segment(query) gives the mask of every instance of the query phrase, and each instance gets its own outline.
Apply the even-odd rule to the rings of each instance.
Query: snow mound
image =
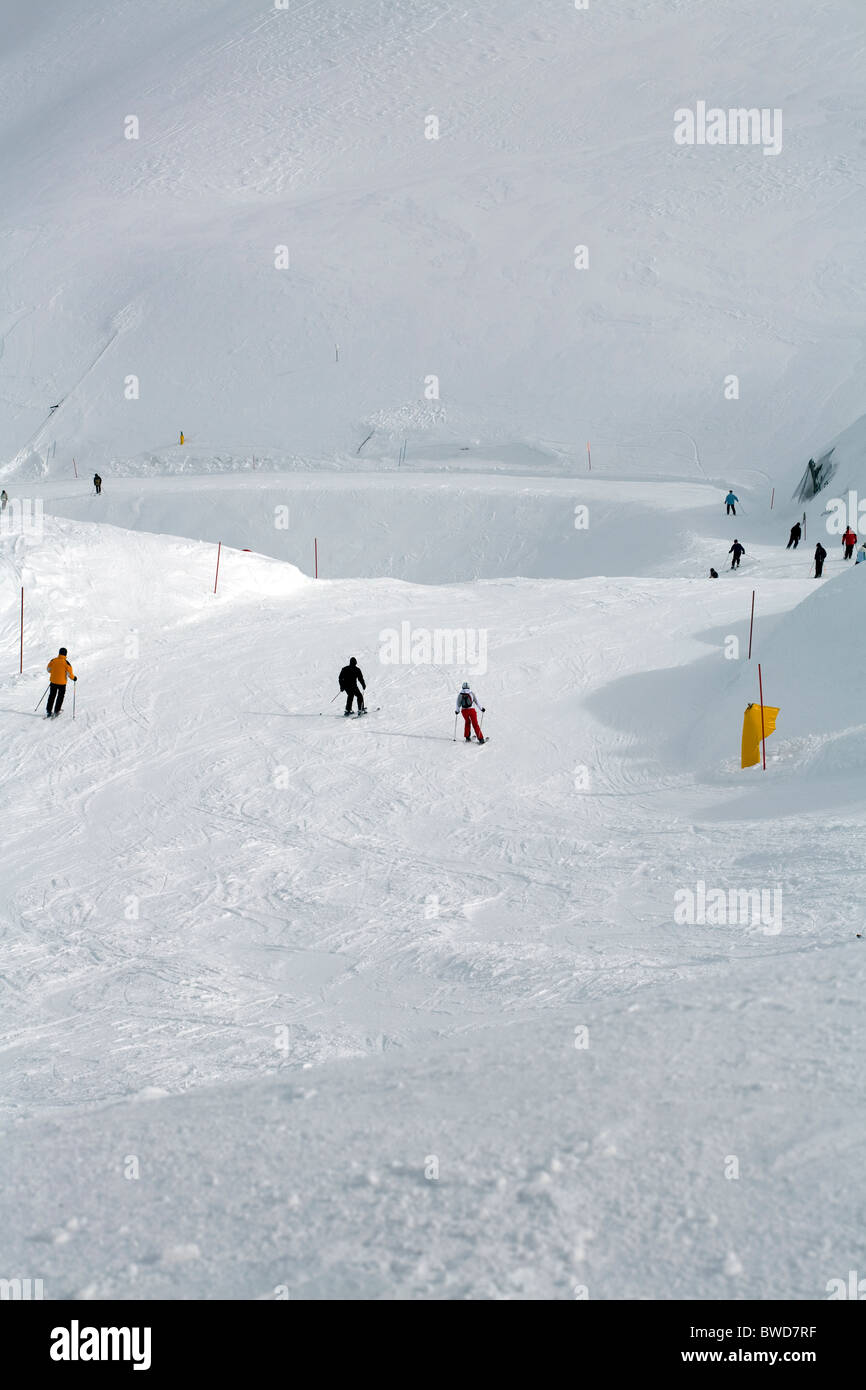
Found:
[[[715,760],[730,760],[737,746],[738,723],[747,704],[759,702],[757,661],[761,663],[765,704],[780,707],[776,731],[767,745],[769,757],[793,756],[800,771],[859,774],[866,764],[866,709],[863,694],[866,684],[866,646],[859,640],[866,601],[866,565],[856,566],[852,558],[849,570],[828,582],[815,585],[814,591],[788,612],[776,618],[759,617],[752,661],[740,661],[736,673],[720,695],[716,678],[706,691],[710,717],[702,723],[692,745],[695,752]]]

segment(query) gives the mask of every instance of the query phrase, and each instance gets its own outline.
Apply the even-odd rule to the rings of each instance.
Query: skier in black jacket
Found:
[[[357,664],[356,657],[351,657],[348,665],[343,668],[339,675],[339,689],[347,694],[345,717],[351,716],[353,699],[357,698],[359,716],[366,713],[363,696],[361,690],[366,689],[363,674]]]
[[[732,570],[739,567],[741,556],[745,553],[745,549],[736,538],[728,553],[733,555],[731,566]]]
[[[791,529],[788,543],[785,549],[792,548],[796,549],[802,536],[801,524],[798,521]]]
[[[819,541],[816,546],[814,563],[815,577],[821,577],[824,563],[827,553],[825,549]]]

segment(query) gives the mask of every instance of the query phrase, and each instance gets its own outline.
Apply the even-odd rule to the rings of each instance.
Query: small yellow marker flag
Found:
[[[741,768],[755,766],[760,760],[760,748],[762,736],[761,706],[757,704],[749,704],[745,710],[743,723],[741,753]],[[776,719],[779,713],[779,707],[763,706],[763,735],[768,738],[775,730]]]

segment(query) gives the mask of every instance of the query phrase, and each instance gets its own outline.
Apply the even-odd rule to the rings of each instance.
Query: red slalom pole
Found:
[[[73,457],[73,463],[75,474],[76,479],[78,478],[77,467],[76,461]]]
[[[762,685],[761,665],[759,662],[758,667],[761,714],[762,746],[762,756],[763,770],[766,770],[766,755],[765,736],[764,713]]]
[[[216,567],[214,590],[215,595],[217,591],[217,587],[219,568],[221,548],[221,541],[218,545],[218,553]]]
[[[775,489],[773,488],[772,490],[770,507],[771,511],[773,509],[774,497]]]
[[[19,674],[23,674],[23,637],[24,615],[24,589],[22,585],[21,592],[20,625],[20,646],[19,669]]]
[[[752,648],[752,640],[755,604],[755,592],[753,589],[752,593],[749,644],[748,660],[751,660]]]
[[[317,551],[317,538],[314,538],[314,574],[317,579],[318,576]]]
[[[587,451],[588,467],[588,471],[591,471],[591,454],[590,443],[588,440],[586,445]]]

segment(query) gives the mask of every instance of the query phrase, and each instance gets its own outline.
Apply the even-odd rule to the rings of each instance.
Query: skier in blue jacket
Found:
[[[730,490],[725,499],[726,511],[726,515],[736,515],[736,504],[739,500],[737,496]]]

